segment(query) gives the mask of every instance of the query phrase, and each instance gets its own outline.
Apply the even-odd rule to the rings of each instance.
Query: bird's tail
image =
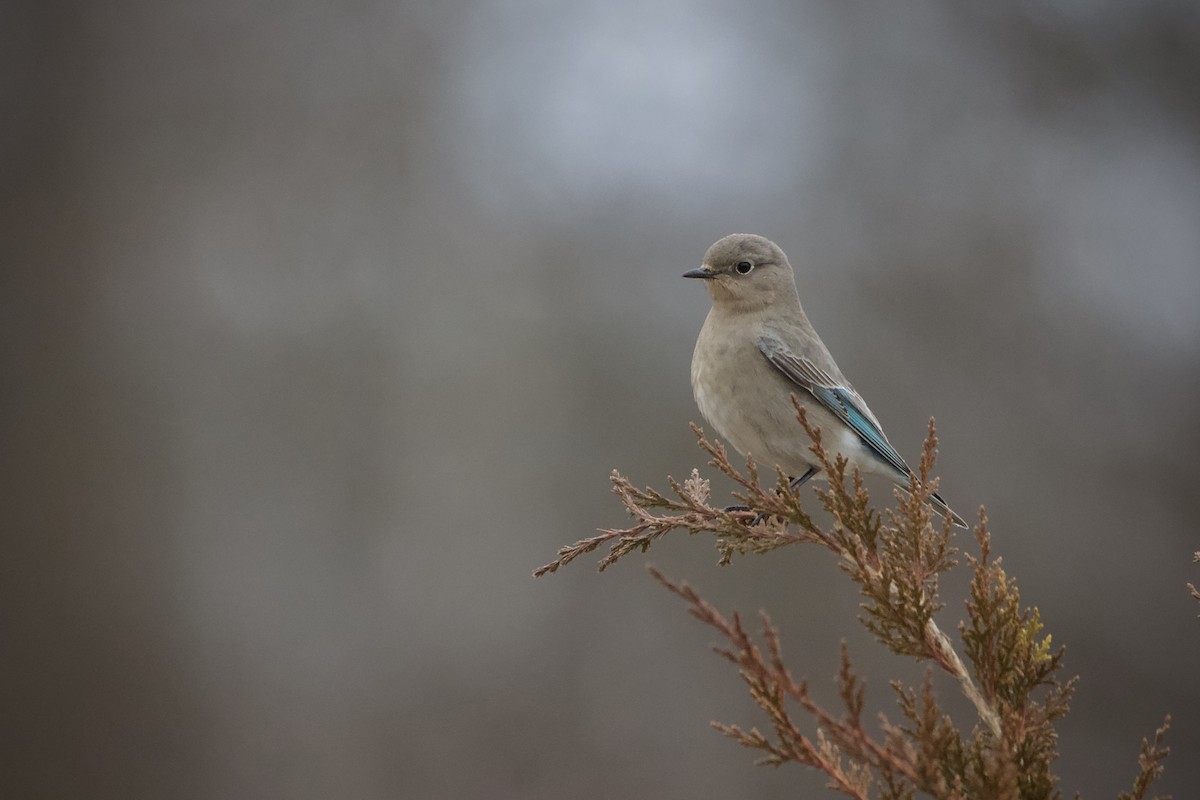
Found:
[[[933,493],[929,499],[929,504],[939,515],[950,520],[954,525],[964,528],[968,527],[967,523],[947,505],[943,499],[937,493]]]

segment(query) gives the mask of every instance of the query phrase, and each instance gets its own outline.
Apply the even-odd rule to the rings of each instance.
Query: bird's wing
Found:
[[[889,442],[863,401],[852,388],[843,385],[807,358],[796,355],[777,337],[768,335],[759,338],[757,343],[760,350],[770,363],[792,382],[812,395],[820,404],[848,426],[879,458],[907,477],[912,471]]]

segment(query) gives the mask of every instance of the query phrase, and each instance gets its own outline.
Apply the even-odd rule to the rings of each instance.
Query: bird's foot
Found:
[[[791,478],[789,482],[789,489],[793,494],[819,471],[818,467],[810,467],[803,475]],[[748,512],[752,510],[747,505],[731,505],[724,509],[727,513]],[[768,517],[763,514],[757,514],[749,525],[755,526],[764,522]]]
[[[728,513],[743,513],[752,511],[751,507],[744,505],[732,505],[727,507],[723,510]],[[756,526],[762,523],[767,519],[766,515],[760,513],[755,516],[748,525],[752,526]]]

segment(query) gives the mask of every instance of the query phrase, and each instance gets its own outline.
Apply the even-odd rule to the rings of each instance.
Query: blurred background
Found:
[[[1139,741],[1172,712],[1171,757],[1159,791],[1190,798],[1200,786],[1200,611],[1183,584],[1200,581],[1195,516],[1200,438],[1200,6],[1186,1],[1013,3],[707,2],[216,2],[6,3],[0,6],[0,339],[3,350],[3,550],[0,608],[3,797],[706,798],[818,796],[824,780],[800,768],[767,769],[707,727],[710,720],[763,725],[733,670],[707,650],[714,637],[644,573],[647,562],[695,585],[722,610],[772,611],[792,664],[830,704],[841,639],[867,681],[870,706],[896,716],[888,679],[921,680],[920,666],[884,653],[854,621],[859,599],[826,552],[796,548],[718,568],[710,541],[679,537],[598,576],[591,557],[539,581],[529,574],[564,544],[626,520],[607,484],[611,468],[658,487],[704,463],[686,424],[698,418],[688,380],[692,344],[710,304],[703,288],[679,278],[720,235],[743,230],[772,237],[790,254],[808,313],[903,455],[915,460],[930,415],[939,421],[942,492],[961,513],[987,504],[996,549],[1081,679],[1056,764],[1066,793],[1109,798],[1132,783]],[[937,691],[965,727],[973,716],[948,680]],[[947,629],[960,617],[963,581],[948,581]]]

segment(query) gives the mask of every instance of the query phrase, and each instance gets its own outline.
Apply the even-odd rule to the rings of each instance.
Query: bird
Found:
[[[792,396],[805,408],[808,421],[823,430],[825,447],[844,456],[859,472],[880,474],[907,489],[912,471],[888,440],[876,416],[843,375],[802,308],[793,269],[783,250],[771,240],[752,234],[731,234],[715,242],[706,252],[700,267],[683,273],[683,277],[705,281],[713,303],[698,336],[691,365],[691,381],[695,400],[705,420],[741,454],[777,465],[788,474],[793,493],[821,471],[821,465],[810,450],[811,441],[797,421]],[[967,525],[936,492],[928,499],[934,510],[960,528]]]

